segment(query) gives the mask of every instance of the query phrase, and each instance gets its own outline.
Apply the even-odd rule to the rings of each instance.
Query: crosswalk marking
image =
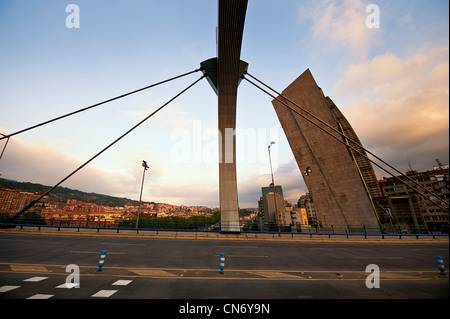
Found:
[[[55,295],[45,294],[37,294],[35,295],[34,295],[30,297],[29,297],[25,299],[48,299],[54,296]]]
[[[118,291],[119,290],[100,290],[100,291],[91,296],[92,297],[107,297],[105,298],[109,297]]]
[[[132,280],[118,280],[111,285],[114,285],[125,286],[132,282]]]
[[[70,289],[78,286],[79,288],[79,283],[66,283],[62,284],[58,286],[54,287],[57,288],[61,288]]]
[[[37,282],[50,278],[48,277],[31,277],[33,278],[29,278],[22,281],[29,282]]]
[[[99,291],[91,296],[95,298],[109,298],[118,291],[117,289],[113,290],[104,289]],[[28,297],[25,299],[49,299],[55,296],[52,294],[43,294],[39,293]],[[36,277],[31,277],[23,280],[23,282],[29,282],[34,283],[42,281],[48,279],[49,277],[34,276]],[[6,292],[23,287],[21,286],[5,285],[0,287],[0,293]],[[78,286],[78,283],[62,283],[54,288],[70,289]],[[130,284],[133,280],[117,280],[110,285],[114,286],[126,286]],[[26,288],[28,286],[22,286]]]
[[[21,287],[19,286],[14,286],[6,285],[1,287],[0,288],[0,292],[5,292]]]

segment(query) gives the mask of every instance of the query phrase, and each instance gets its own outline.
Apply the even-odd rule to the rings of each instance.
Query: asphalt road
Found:
[[[440,276],[434,255],[441,255],[448,268],[448,243],[425,243],[419,240],[415,243],[355,243],[303,241],[299,242],[263,241],[193,240],[93,237],[0,233],[0,299],[48,298],[55,299],[210,299],[252,299],[261,301],[273,299],[410,299],[449,299],[448,274]],[[65,267],[72,264],[78,267],[80,274],[79,288],[63,287],[72,272]],[[365,269],[369,264],[375,264],[379,270],[379,288],[367,288],[366,283],[367,276],[375,274]],[[101,250],[107,250],[106,260],[101,272],[97,271]],[[226,253],[224,274],[219,274],[219,257],[221,253]],[[223,314],[224,308],[215,309]]]

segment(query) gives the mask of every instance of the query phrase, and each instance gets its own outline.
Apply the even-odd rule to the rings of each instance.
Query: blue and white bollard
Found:
[[[225,253],[221,253],[220,258],[220,274],[221,274],[225,273],[222,271],[224,271],[225,263]]]
[[[436,255],[436,259],[438,266],[439,271],[440,269],[440,275],[445,275],[445,268],[442,256]]]
[[[102,271],[103,264],[104,264],[107,252],[107,250],[102,250],[101,253],[98,265],[98,271]]]

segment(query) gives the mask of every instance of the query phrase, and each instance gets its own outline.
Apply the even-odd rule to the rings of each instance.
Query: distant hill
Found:
[[[127,205],[136,206],[140,203],[135,200],[93,193],[88,193],[63,187],[58,187],[47,196],[59,201],[65,202],[69,199],[78,200],[87,203],[91,203],[104,206],[115,207],[122,207]],[[0,188],[12,189],[37,194],[42,194],[46,191],[52,187],[45,185],[27,182],[19,182],[0,178]]]

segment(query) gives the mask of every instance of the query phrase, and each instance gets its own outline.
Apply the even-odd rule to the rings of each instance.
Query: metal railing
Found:
[[[64,219],[29,219],[25,218],[13,219],[6,217],[0,217],[0,228],[18,228],[22,229],[26,228],[49,229],[60,231],[63,229],[68,230],[75,230],[79,232],[82,230],[92,230],[97,232],[109,230],[117,233],[132,232],[138,233],[143,232],[160,234],[158,233],[192,234],[217,235],[234,235],[242,237],[257,237],[310,238],[365,238],[363,239],[376,238],[380,239],[395,238],[399,239],[408,238],[413,238],[417,239],[424,238],[449,238],[448,228],[431,231],[423,229],[394,229],[375,227],[346,227],[342,226],[316,227],[312,227],[305,231],[294,226],[284,227],[280,227],[280,232],[278,232],[278,227],[271,227],[274,225],[265,225],[261,227],[254,226],[250,228],[245,225],[241,225],[239,230],[231,231],[222,231],[220,228],[220,223],[210,224],[212,223],[161,223],[139,224],[139,228],[127,226],[136,224],[134,222],[124,223],[114,222],[110,220],[86,220]]]

